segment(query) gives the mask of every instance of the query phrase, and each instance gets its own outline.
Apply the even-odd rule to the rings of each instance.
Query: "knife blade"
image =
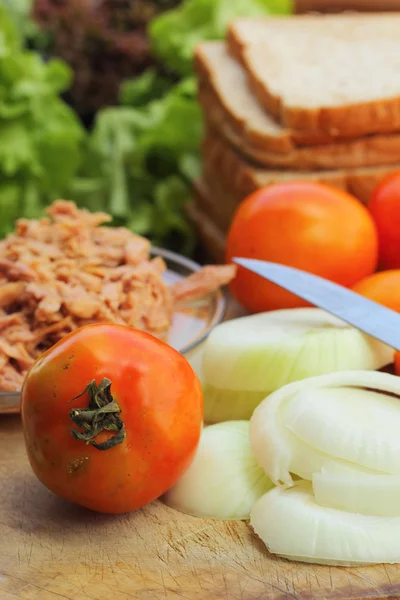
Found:
[[[330,313],[351,325],[395,349],[400,351],[400,315],[394,311],[385,307],[342,286],[307,272],[280,264],[254,259],[235,257],[233,262],[293,293],[312,304]]]

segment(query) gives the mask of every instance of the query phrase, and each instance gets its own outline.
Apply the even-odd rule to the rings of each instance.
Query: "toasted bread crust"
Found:
[[[274,183],[286,181],[299,181],[303,180],[323,182],[350,192],[362,202],[366,203],[374,189],[383,177],[399,169],[400,165],[384,165],[377,167],[370,167],[351,169],[342,169],[319,171],[283,171],[258,168],[252,163],[247,161],[234,151],[213,131],[208,131],[203,143],[203,153],[204,159],[203,178],[208,188],[213,191],[215,187],[224,192],[224,197],[223,201],[232,206],[231,214],[245,197],[256,190]],[[229,227],[229,222],[219,220],[216,216],[216,221],[223,227]]]
[[[199,98],[204,111],[206,123],[215,130],[238,151],[250,160],[255,161],[261,166],[273,168],[289,168],[295,170],[354,168],[396,164],[400,164],[400,134],[395,134],[368,136],[353,141],[343,142],[338,142],[327,145],[295,148],[284,153],[265,147],[265,139],[257,137],[256,132],[236,127],[227,117],[219,105],[213,99],[211,95],[200,91]]]
[[[304,106],[300,102],[296,105],[291,97],[289,105],[269,83],[269,74],[266,78],[255,63],[254,49],[273,49],[278,35],[285,35],[285,24],[282,19],[277,20],[278,34],[270,25],[275,21],[271,18],[265,20],[265,33],[263,41],[262,24],[258,23],[258,33],[254,41],[242,25],[246,20],[238,20],[232,23],[228,31],[227,44],[231,53],[245,66],[251,86],[260,102],[272,116],[285,127],[311,135],[324,133],[333,137],[340,136],[356,137],[376,133],[385,134],[400,130],[400,93],[387,94],[378,99],[367,99],[363,102],[350,98],[339,105],[329,103],[318,107]],[[289,39],[294,32],[298,37],[298,46],[301,50],[301,40],[305,40],[304,34],[307,30],[313,39],[314,34],[316,53],[323,38],[322,30],[334,45],[339,41],[346,43],[351,39],[364,45],[389,41],[398,43],[398,31],[400,24],[400,13],[376,13],[372,15],[343,16],[337,15],[304,16],[288,17],[286,23],[286,34]],[[276,47],[274,55],[279,56],[279,51]],[[321,24],[318,31],[318,20]],[[270,45],[269,39],[273,38]]]
[[[215,172],[210,165],[201,179],[195,182],[193,190],[193,201],[186,208],[186,214],[194,227],[199,238],[213,260],[217,262],[223,263],[225,258],[225,252],[226,236],[237,208],[243,198],[240,193],[232,191],[226,181],[219,178],[220,173]],[[351,193],[365,203],[382,176],[391,172],[392,167],[387,168],[356,170],[352,173],[343,171],[323,172],[320,177],[315,173],[315,181],[326,183],[347,191]],[[251,191],[255,191],[259,182],[253,180],[253,187]],[[280,181],[271,179],[270,183],[277,183]],[[251,178],[247,182],[251,187]]]
[[[206,109],[214,108],[226,114],[235,128],[248,138],[250,143],[264,147],[272,152],[288,152],[293,150],[298,146],[305,146],[327,144],[335,139],[323,132],[310,134],[302,131],[293,131],[283,127],[272,119],[266,112],[262,115],[264,109],[258,103],[247,83],[247,76],[243,67],[228,54],[224,42],[205,42],[197,46],[195,53],[195,68],[198,76],[199,84],[200,102],[205,93],[212,99]],[[237,75],[236,87],[241,86],[241,92],[247,95],[249,107],[247,111],[236,111],[229,103],[230,99],[226,97],[224,88],[220,85],[219,78],[226,66],[233,68]],[[220,61],[210,58],[214,52],[225,60],[218,69],[215,64]],[[229,89],[228,95],[232,94],[235,90]]]
[[[311,136],[306,134],[301,140],[301,146],[296,146],[297,131],[281,127],[265,114],[247,87],[246,79],[243,69],[231,59],[227,53],[223,42],[205,42],[198,47],[196,53],[196,65],[199,76],[199,101],[203,108],[206,119],[233,147],[249,158],[267,167],[288,168],[296,170],[354,168],[364,166],[374,166],[400,163],[400,134],[372,135],[350,140],[343,140],[324,134]]]
[[[219,72],[215,68],[215,64],[208,56],[209,49],[216,48],[224,53],[224,42],[206,42],[198,46],[195,52],[195,68],[198,76],[200,104],[206,103],[206,111],[210,110],[216,113],[214,120],[222,120],[224,114],[228,115],[232,128],[248,139],[250,143],[266,147],[271,151],[285,153],[294,149],[294,145],[290,131],[281,127],[266,115],[264,120],[262,112],[253,118],[245,114],[243,110],[239,112],[232,109],[229,105],[229,98],[226,98],[218,83]],[[246,74],[239,64],[235,64],[239,78],[234,84],[242,89],[246,86]],[[249,92],[249,104],[257,102]],[[230,94],[235,93],[230,87]],[[256,103],[255,108],[259,108]]]
[[[298,107],[285,106],[280,99],[265,88],[253,71],[248,73],[258,99],[274,117],[286,127],[308,135],[325,133],[333,138],[345,135],[351,137],[364,136],[372,134],[379,134],[392,133],[400,130],[400,97],[336,107],[319,108],[315,109]]]

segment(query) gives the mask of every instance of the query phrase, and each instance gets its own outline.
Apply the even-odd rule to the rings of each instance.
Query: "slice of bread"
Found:
[[[269,151],[285,153],[294,150],[297,145],[303,146],[332,142],[332,137],[326,134],[316,135],[293,131],[285,128],[268,114],[260,104],[249,86],[247,74],[239,62],[230,55],[224,42],[204,42],[197,46],[195,53],[195,65],[199,78],[199,91],[201,100],[205,95],[210,96],[213,104],[225,112],[226,120],[230,120],[230,125],[250,143],[256,147],[268,149]]]
[[[400,12],[377,12],[367,13],[346,11],[339,14],[309,14],[286,17],[266,17],[262,18],[246,17],[238,18],[231,22],[228,31],[228,38],[229,44],[235,54],[239,56],[243,48],[253,44],[263,43],[268,39],[272,40],[284,37],[288,41],[295,36],[303,36],[307,38],[319,36],[325,37],[327,33],[338,36],[344,39],[392,39],[397,40],[399,36]]]
[[[275,183],[291,181],[313,181],[326,183],[347,191],[351,193],[364,203],[368,201],[372,192],[383,177],[395,171],[400,169],[400,164],[376,167],[352,169],[343,169],[319,171],[282,171],[257,168],[234,151],[213,132],[209,132],[203,142],[203,179],[211,195],[211,202],[217,204],[214,210],[209,206],[209,213],[213,220],[222,230],[227,231],[236,208],[247,196],[258,189]]]
[[[360,17],[330,16],[312,17],[288,17],[285,25],[283,20],[277,25],[274,18],[261,20],[253,32],[255,22],[251,20],[240,20],[230,26],[228,38],[229,47],[243,62],[253,87],[260,101],[273,116],[286,127],[311,132],[324,132],[333,135],[359,135],[397,131],[400,126],[400,38],[398,34],[400,23],[400,14],[386,14]],[[264,34],[262,28],[263,21],[265,25]]]
[[[299,137],[294,132],[281,126],[264,111],[250,90],[244,70],[229,54],[223,42],[205,42],[198,47],[196,53],[196,63],[199,76],[199,98],[207,121],[238,150],[248,157],[265,166],[282,168],[303,169],[332,169],[384,165],[400,163],[400,134],[368,136],[355,140],[333,143],[333,139],[328,136],[308,140],[308,142],[332,142],[328,144],[311,147],[295,147]],[[301,141],[306,142],[303,135]]]

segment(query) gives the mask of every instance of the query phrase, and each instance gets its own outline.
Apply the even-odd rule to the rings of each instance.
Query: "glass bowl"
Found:
[[[196,370],[199,359],[198,350],[212,329],[223,320],[227,306],[226,297],[221,289],[195,301],[180,305],[178,310],[174,313],[172,324],[167,340],[170,345],[186,356]],[[160,256],[165,260],[167,267],[164,277],[166,283],[171,284],[201,269],[199,264],[189,259],[171,251],[159,248],[153,248],[151,252],[152,256]],[[0,392],[0,414],[20,413],[20,391],[14,392]]]

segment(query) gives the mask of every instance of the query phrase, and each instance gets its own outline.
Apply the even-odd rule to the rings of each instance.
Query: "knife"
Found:
[[[294,268],[275,263],[255,259],[241,258],[233,258],[233,262],[255,273],[320,308],[325,310],[349,324],[390,346],[396,350],[400,350],[400,315],[396,312],[383,306],[344,287],[310,273]]]

